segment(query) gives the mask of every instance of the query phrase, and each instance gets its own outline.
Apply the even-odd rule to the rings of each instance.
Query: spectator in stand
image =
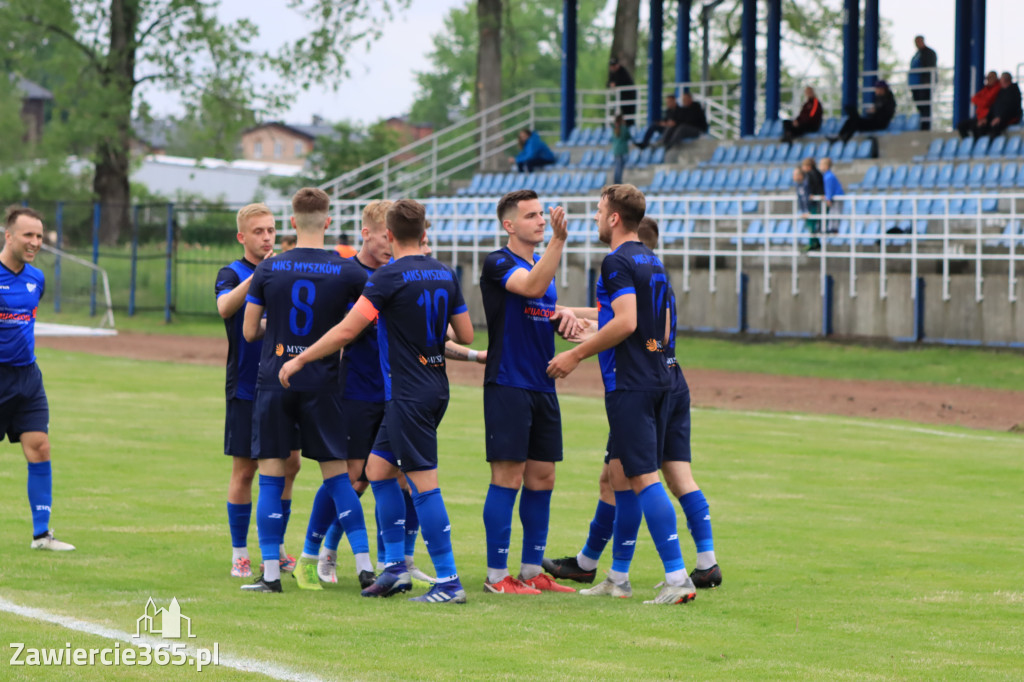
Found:
[[[993,101],[984,126],[979,125],[976,136],[987,135],[992,139],[1002,134],[1008,126],[1020,122],[1022,115],[1022,105],[1021,92],[1018,85],[1013,82],[1011,74],[1003,71],[1000,78],[1000,89]]]
[[[832,170],[832,159],[829,157],[823,157],[820,162],[822,174],[825,200],[825,208],[827,213],[831,214],[835,197],[844,195],[844,190],[839,180]],[[831,232],[831,225],[825,230]]]
[[[908,83],[911,93],[921,117],[920,130],[927,131],[931,129],[931,108],[933,71],[923,69],[933,69],[937,67],[937,56],[934,50],[927,46],[923,36],[919,35],[914,38],[917,50],[910,63],[911,71],[908,75]]]
[[[636,143],[640,149],[645,149],[650,143],[652,138],[656,132],[661,131],[663,140],[670,128],[681,122],[682,118],[682,113],[675,96],[670,94],[665,97],[665,108],[662,119],[650,125],[645,132],[640,142]]]
[[[817,169],[814,157],[807,157],[802,162],[801,167],[808,194],[808,213],[806,225],[813,236],[820,232],[821,223],[820,219],[816,217],[822,213],[822,203],[825,193],[823,174]],[[812,237],[809,250],[816,250],[821,247],[817,237]]]
[[[834,137],[828,138],[831,143],[840,138],[845,144],[857,132],[867,132],[885,130],[895,114],[896,106],[894,97],[886,81],[878,79],[874,86],[875,96],[874,105],[869,105],[866,115],[862,116],[858,113],[855,107],[850,107],[847,112],[848,119],[839,132],[838,138]]]
[[[696,138],[708,131],[709,127],[703,106],[694,101],[690,93],[683,93],[682,102],[677,115],[675,124],[671,124],[660,142],[667,150],[682,140]]]
[[[621,64],[618,58],[614,57],[609,60],[608,81],[607,88],[624,88],[619,93],[619,99],[621,103],[620,112],[625,118],[626,126],[629,127],[633,125],[636,108],[635,102],[637,94],[633,78],[626,68]]]
[[[975,108],[975,117],[960,122],[956,128],[963,139],[972,133],[977,138],[981,126],[985,124],[988,114],[995,99],[1001,88],[999,77],[995,71],[991,71],[986,75],[985,85],[970,99]]]
[[[630,134],[623,115],[619,113],[614,120],[612,148],[614,159],[614,164],[613,183],[617,185],[622,183],[622,179],[627,157],[629,150]]]
[[[791,142],[795,138],[819,130],[822,122],[822,107],[812,87],[806,87],[804,93],[806,99],[796,119],[783,121],[783,142]]]
[[[517,156],[510,159],[510,163],[515,163],[520,172],[530,172],[555,163],[555,156],[549,147],[541,138],[537,132],[524,129],[518,132],[518,140],[521,150]]]

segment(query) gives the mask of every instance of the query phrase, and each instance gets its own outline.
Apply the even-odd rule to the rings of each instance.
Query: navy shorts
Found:
[[[366,459],[370,453],[384,417],[385,403],[342,399],[342,420],[345,432],[347,459]]]
[[[385,416],[373,445],[372,452],[395,465],[404,472],[436,469],[438,460],[437,451],[437,429],[446,411],[448,404],[448,398],[436,398],[420,402],[400,400],[391,400],[386,403]]]
[[[524,462],[530,460],[549,462],[558,462],[563,460],[562,433],[559,405],[556,394],[494,384],[486,384],[483,396],[486,433],[486,457],[488,462],[499,461],[509,461]]]
[[[676,366],[672,371],[672,386],[669,397],[670,407],[666,430],[664,449],[664,461],[691,462],[691,456],[690,437],[691,433],[690,394],[687,383],[680,368]]]
[[[0,366],[0,440],[5,433],[11,443],[19,442],[22,433],[35,432],[48,433],[49,414],[48,403],[43,384],[41,371],[36,363],[24,366]]]
[[[609,458],[620,460],[626,477],[633,477],[659,471],[662,461],[668,414],[670,405],[668,390],[648,391],[634,391],[622,390],[605,393],[606,412],[609,424]]]
[[[224,454],[235,457],[252,458],[253,444],[253,401],[239,398],[227,400],[225,425]],[[289,447],[292,451],[300,449],[301,445],[298,426],[293,429]]]
[[[347,459],[344,435],[341,418],[342,400],[338,391],[312,392],[273,390],[258,390],[253,405],[253,424],[252,457],[258,459],[287,459],[292,449],[301,449],[303,457],[322,462]],[[298,428],[298,444],[294,441]]]

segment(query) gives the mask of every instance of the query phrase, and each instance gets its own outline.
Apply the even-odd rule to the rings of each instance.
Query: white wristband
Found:
[[[478,351],[469,348],[467,355],[467,360],[471,362],[476,362],[478,355]]]

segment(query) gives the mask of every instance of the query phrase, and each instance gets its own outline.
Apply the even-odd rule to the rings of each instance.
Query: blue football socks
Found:
[[[524,579],[531,579],[542,572],[541,565],[546,547],[550,514],[551,490],[532,490],[524,487],[520,498],[519,513],[523,529],[522,558],[522,567],[521,574]]]
[[[677,523],[674,507],[661,482],[659,481],[645,488],[638,496],[640,505],[650,533],[667,574],[685,569],[677,533]]]
[[[336,515],[334,503],[325,485],[321,485],[315,494],[308,524],[303,551],[304,556],[314,558],[319,556],[321,544]]]
[[[292,499],[282,499],[281,501],[282,507],[282,530],[281,537],[283,542],[286,535],[291,513],[291,507]]]
[[[697,490],[679,497],[679,501],[687,520],[687,525],[695,544],[697,552],[696,568],[703,570],[710,568],[717,562],[714,556],[714,545],[709,505],[702,491]]]
[[[325,550],[336,553],[340,540],[343,535],[344,531],[340,523],[335,518],[332,522],[325,535],[323,545]]]
[[[279,550],[283,535],[283,518],[281,500],[286,478],[259,474],[259,490],[257,502],[257,526],[260,548],[265,567],[264,578],[271,581],[279,579]]]
[[[402,494],[402,490],[397,479],[387,479],[380,481],[372,481],[371,485],[376,502],[376,507],[379,527],[384,545],[384,562],[386,566],[404,562],[405,548],[405,502]]]
[[[613,534],[616,510],[616,506],[599,500],[590,527],[589,533],[581,554],[595,563],[593,565],[581,566],[587,570],[592,570],[596,564]]]
[[[408,490],[403,489],[403,494],[406,506],[405,541],[405,547],[404,551],[406,557],[412,557],[415,552],[415,546],[419,531],[419,520],[411,494]]]
[[[324,484],[334,504],[337,520],[341,523],[348,538],[349,543],[354,554],[368,554],[369,550],[365,521],[361,504],[352,486],[348,475],[345,473],[324,479]]]
[[[420,521],[422,534],[429,554],[434,566],[438,583],[458,580],[450,536],[451,527],[440,489],[436,488],[425,493],[413,492],[413,498]]]
[[[503,487],[491,484],[488,489],[483,508],[483,518],[485,529],[487,552],[487,567],[501,572],[507,570],[508,553],[510,548],[511,528],[515,502],[518,493],[517,489]]]
[[[613,556],[612,571],[623,574],[627,574],[635,551],[635,546],[643,516],[641,506],[637,496],[632,490],[615,491],[616,504],[613,531]]]
[[[33,537],[40,537],[48,532],[52,501],[52,475],[51,462],[48,460],[44,462],[28,463],[27,492],[30,505],[33,524]]]
[[[239,549],[247,547],[247,537],[250,523],[252,508],[252,504],[235,504],[227,502],[227,510],[232,543],[232,547]]]

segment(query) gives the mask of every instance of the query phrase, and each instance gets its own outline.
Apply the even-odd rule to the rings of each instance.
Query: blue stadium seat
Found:
[[[736,191],[740,189],[741,170],[738,168],[731,168],[728,172],[723,188],[726,191]]]
[[[985,178],[986,168],[985,164],[980,163],[970,164],[966,186],[973,188],[980,188],[983,184]]]
[[[999,187],[1000,177],[1002,167],[998,162],[987,164],[982,186],[988,189],[996,189]]]
[[[960,143],[957,149],[955,157],[958,160],[965,160],[970,158],[974,143],[974,139],[971,137],[965,137],[960,140]]]
[[[1006,141],[1006,136],[999,136],[990,142],[987,149],[987,157],[998,157],[1002,156]]]
[[[1008,162],[1003,165],[999,184],[1000,188],[1011,189],[1016,186],[1018,178],[1018,162]]]
[[[792,221],[788,220],[782,220],[774,221],[769,221],[770,227],[770,243],[776,245],[784,245],[792,239],[791,230]]]
[[[670,191],[674,193],[681,193],[684,191],[689,179],[691,172],[689,169],[682,169],[672,186]]]
[[[881,199],[871,199],[868,204],[867,208],[866,213],[870,215],[881,215],[883,211],[883,203]]]
[[[971,158],[976,159],[980,159],[985,157],[989,154],[990,140],[988,137],[981,137],[977,139],[971,152]]]
[[[880,132],[883,134],[891,134],[903,132],[905,128],[906,118],[906,114],[896,114],[886,129]]]
[[[663,146],[659,146],[654,148],[651,154],[650,162],[653,166],[653,164],[660,164],[664,163],[665,158],[666,150]],[[613,158],[614,161],[614,155]]]
[[[905,121],[903,129],[904,131],[908,132],[920,130],[921,118],[920,113],[916,112],[915,113],[907,115]]]
[[[560,140],[556,143],[555,147],[575,146],[576,141],[579,137],[581,129],[580,127],[575,127],[570,133],[566,140]]]
[[[748,163],[750,159],[751,151],[760,147],[749,145],[741,145],[736,148],[737,150],[736,155],[730,163],[741,164]]]
[[[854,160],[857,149],[857,142],[852,139],[844,144],[843,148],[838,157],[839,160],[845,162],[850,162]]]
[[[713,152],[710,158],[705,161],[701,161],[697,164],[699,167],[712,166],[720,164],[725,155],[726,145],[720,143]]]
[[[735,186],[736,191],[750,191],[754,177],[754,169],[747,167],[741,170]]]
[[[830,144],[827,140],[823,140],[814,146],[813,151],[808,152],[808,156],[813,156],[820,164],[820,159],[827,157],[829,152]]]
[[[829,150],[829,156],[835,161],[839,160],[842,154],[844,148],[844,144],[842,140],[837,140],[831,144]]]
[[[719,169],[714,173],[710,187],[711,191],[723,191],[726,187],[728,176],[728,171],[725,169]]]
[[[849,236],[851,231],[851,221],[847,219],[843,219],[839,223],[837,231],[835,235],[829,238],[828,242],[830,246],[845,246],[850,244]]]
[[[874,158],[876,154],[876,145],[875,141],[869,138],[861,141],[857,144],[854,156],[855,159],[867,159]]]
[[[660,169],[655,172],[651,184],[644,189],[645,193],[657,193],[665,191],[666,180],[666,176],[668,172],[675,174],[675,171],[665,171],[664,169]]]
[[[754,173],[754,175],[748,189],[755,192],[761,192],[765,190],[766,182],[767,182],[768,170],[763,167],[759,167]]]
[[[920,187],[922,178],[924,171],[924,167],[919,164],[914,164],[909,169],[905,185],[906,188],[910,190],[916,189]]]
[[[874,186],[880,191],[888,191],[891,187],[893,178],[894,168],[891,166],[883,166],[880,170]]]
[[[756,213],[759,211],[759,201],[752,199],[742,200],[741,206],[741,210],[743,214]]]
[[[738,155],[737,160],[738,163],[743,163],[756,164],[761,162],[764,149],[764,145],[747,145],[742,148],[746,151],[746,157],[741,160],[742,152]]]
[[[653,147],[648,147],[642,150],[637,160],[636,166],[639,168],[644,168],[650,165],[651,159],[654,149]]]
[[[998,211],[998,198],[993,196],[980,199],[981,209],[982,213],[994,213]]]
[[[1003,151],[1003,156],[1007,158],[1016,158],[1021,155],[1022,137],[1014,135],[1016,136],[1007,138]]]
[[[826,136],[835,136],[838,132],[841,126],[839,119],[834,117],[830,117],[823,122],[820,132]]]
[[[941,189],[947,188],[951,186],[952,181],[955,170],[954,164],[949,163],[941,164],[935,183],[934,187]]]
[[[759,130],[756,134],[756,137],[760,139],[769,139],[771,136],[772,125],[773,121],[765,120],[762,124]]]
[[[669,221],[662,235],[662,239],[667,243],[673,243],[677,241],[682,241],[685,237],[693,232],[693,221],[682,219],[674,219]]]
[[[943,161],[952,161],[956,156],[960,143],[960,138],[953,137],[946,140],[942,148],[939,159]]]
[[[956,189],[958,189],[966,186],[970,172],[970,168],[969,164],[964,163],[960,164],[957,164],[949,185]]]
[[[924,167],[920,185],[922,189],[936,189],[938,177],[940,170],[940,164],[931,164]]]
[[[890,188],[894,190],[901,190],[906,188],[907,177],[909,172],[908,166],[904,165],[899,165],[894,170],[890,184]]]
[[[599,129],[599,133],[595,144],[602,145],[607,145],[611,143],[612,137],[612,129],[609,127],[604,127]]]
[[[804,157],[804,144],[799,142],[795,142],[790,145],[785,158],[786,162],[795,164],[800,162]]]
[[[889,216],[900,214],[902,207],[903,201],[902,197],[897,196],[885,200],[883,204],[885,214]]]
[[[715,171],[711,170],[706,170],[701,178],[697,189],[706,192],[711,190],[714,183],[715,175]]]
[[[761,235],[763,235],[765,227],[763,221],[754,219],[750,222],[744,232],[742,243],[745,245],[755,245],[762,241]],[[740,242],[739,238],[733,237],[730,241],[734,246]]]
[[[868,167],[864,177],[859,183],[854,183],[849,186],[849,189],[856,190],[870,191],[876,188],[879,174],[879,168],[876,164]]]
[[[768,171],[763,191],[775,191],[777,187],[780,183],[780,179],[782,175],[782,169],[775,167]]]
[[[856,243],[860,246],[873,246],[879,243],[881,232],[881,223],[878,219],[866,223],[861,230],[857,232],[859,236]]]
[[[986,242],[986,246],[1005,248],[1009,249],[1013,245],[1016,251],[1024,250],[1024,223],[1020,220],[1012,220],[1007,223],[1001,233],[1002,239],[990,240]]]
[[[594,169],[611,170],[614,165],[614,153],[610,148],[595,156],[595,162]],[[654,153],[652,150],[651,157],[653,158]]]
[[[721,163],[725,165],[729,165],[736,162],[737,156],[739,149],[736,145],[731,145],[726,148],[725,153],[722,158]]]
[[[686,193],[695,193],[701,182],[705,173],[713,172],[697,169],[693,169],[690,173],[683,191]]]
[[[663,202],[659,200],[651,200],[647,202],[645,215],[658,216],[659,218],[663,218]]]
[[[774,144],[768,144],[761,147],[762,150],[760,162],[767,164],[775,162],[775,157],[778,146]]]
[[[925,155],[914,157],[914,161],[936,161],[940,160],[944,141],[939,138],[935,138],[931,142]]]
[[[573,164],[570,164],[569,168],[573,169],[588,168],[592,162],[596,151],[592,149],[586,149],[581,156],[579,161]]]

